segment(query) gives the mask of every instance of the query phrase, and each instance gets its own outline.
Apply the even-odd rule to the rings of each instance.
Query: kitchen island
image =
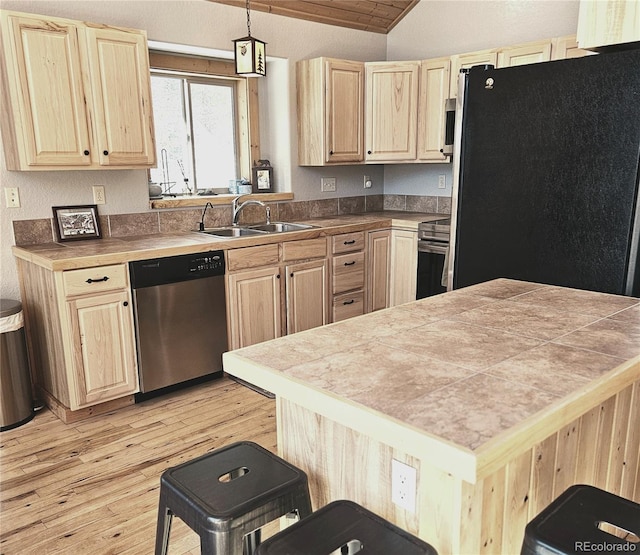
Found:
[[[572,483],[589,483],[640,502],[640,299],[509,280],[499,279],[224,354],[224,371],[276,394],[279,454],[308,473],[315,509],[339,498],[352,499],[434,545],[440,554],[519,553],[526,523]],[[414,512],[400,508],[391,501],[391,459],[399,460],[417,469],[417,497]]]

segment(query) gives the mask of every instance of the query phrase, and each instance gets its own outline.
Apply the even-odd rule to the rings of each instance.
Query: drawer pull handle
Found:
[[[344,266],[351,266],[356,264],[356,261],[355,260],[350,262],[346,262],[345,261]]]
[[[86,283],[90,284],[92,283],[105,282],[109,280],[109,278],[108,276],[104,276],[104,277],[97,279],[88,278],[86,281]]]
[[[352,299],[348,301],[344,301],[343,304],[344,305],[349,305],[354,303],[355,301],[356,300]]]
[[[355,244],[356,241],[355,240],[351,240],[349,241],[344,241],[343,245],[348,245]]]

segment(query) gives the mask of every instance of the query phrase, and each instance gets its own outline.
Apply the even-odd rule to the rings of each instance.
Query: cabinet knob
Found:
[[[371,152],[373,151],[369,150],[367,152],[369,155],[373,153]]]
[[[123,307],[124,305],[125,307],[128,306],[129,302],[128,304],[128,301],[124,301],[123,303]]]
[[[292,271],[290,274],[290,277],[294,277],[294,273]]]
[[[278,279],[280,279],[280,274],[277,274],[276,277]]]
[[[90,153],[90,151],[88,150],[84,150],[83,154],[86,156],[88,156]]]
[[[333,149],[332,151],[331,149],[329,152],[330,155],[333,155],[334,153]]]
[[[103,153],[106,157],[109,153],[107,150],[104,150]]]

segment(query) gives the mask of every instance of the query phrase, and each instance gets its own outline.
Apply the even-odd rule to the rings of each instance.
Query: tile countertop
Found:
[[[640,379],[640,299],[504,279],[499,279],[226,353],[224,357],[224,371],[349,426],[359,420],[371,422],[362,426],[384,443],[424,442],[424,449],[442,454],[442,468],[447,470],[447,458],[455,457],[467,465],[467,479],[473,481],[483,472],[482,468],[513,447],[543,440],[551,427],[556,430],[626,386]]]
[[[51,270],[64,270],[116,264],[142,259],[198,253],[209,250],[245,247],[284,241],[306,239],[355,231],[381,229],[392,226],[408,229],[417,229],[419,223],[449,217],[445,214],[416,213],[396,211],[383,211],[305,220],[304,223],[316,226],[311,229],[292,232],[230,238],[217,237],[195,231],[191,232],[159,234],[56,243],[11,247],[15,256]]]

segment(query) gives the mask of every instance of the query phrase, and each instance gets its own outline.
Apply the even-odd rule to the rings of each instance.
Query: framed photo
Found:
[[[56,232],[59,241],[66,241],[90,239],[97,239],[101,238],[101,233],[97,209],[97,205],[81,205],[77,206],[64,206],[52,207]]]
[[[257,165],[253,166],[253,188],[255,193],[266,192],[272,192],[273,182],[273,169],[268,160],[259,160]]]

